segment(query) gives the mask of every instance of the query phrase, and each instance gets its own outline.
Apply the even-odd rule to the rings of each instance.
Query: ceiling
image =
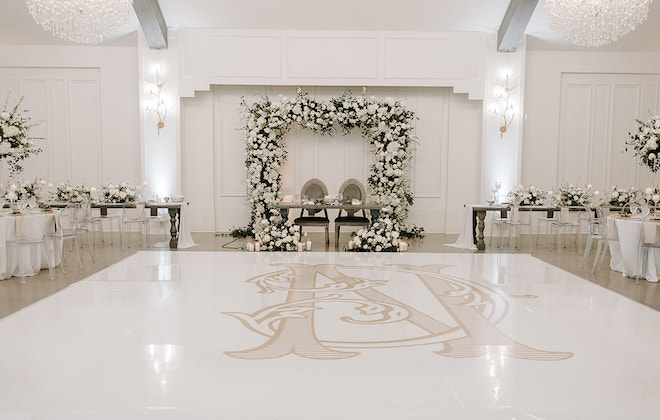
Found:
[[[158,0],[169,29],[189,28],[258,29],[291,30],[359,30],[382,31],[472,31],[496,33],[510,0],[292,0]],[[528,50],[572,50],[660,52],[660,1],[652,2],[648,20],[634,31],[617,42],[598,48],[581,48],[573,46],[563,41],[549,29],[544,9],[544,0],[540,1],[527,27]],[[0,44],[61,45],[80,45],[59,39],[42,29],[31,17],[23,0],[0,0]],[[104,41],[101,45],[136,46],[139,22],[133,13],[128,25],[114,38]]]

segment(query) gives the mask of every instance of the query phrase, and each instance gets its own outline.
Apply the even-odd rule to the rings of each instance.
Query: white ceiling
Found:
[[[320,30],[433,31],[473,31],[496,33],[510,0],[267,0],[159,0],[167,24],[169,29],[190,28]],[[57,38],[44,30],[32,19],[23,0],[0,0],[0,44],[69,45],[75,45]],[[652,2],[648,20],[632,33],[615,43],[592,50],[605,51],[647,51],[660,52],[660,1]],[[529,50],[586,50],[566,44],[549,29],[544,10],[544,0],[540,0],[526,30]],[[101,45],[136,45],[139,23],[133,13],[129,24],[113,39],[106,41]]]

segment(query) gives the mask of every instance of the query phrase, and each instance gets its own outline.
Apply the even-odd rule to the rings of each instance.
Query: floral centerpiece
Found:
[[[630,139],[626,142],[626,146],[625,150],[627,151],[629,147],[633,149],[633,155],[639,158],[640,162],[651,170],[651,172],[656,173],[660,167],[660,141],[659,137],[660,133],[660,116],[656,115],[647,121],[635,120],[638,124],[638,130],[634,133],[629,133]]]
[[[119,184],[108,184],[101,187],[100,196],[100,200],[105,203],[128,203],[136,201],[138,194],[136,187],[127,182],[124,182]]]
[[[547,198],[547,191],[541,188],[532,185],[528,186],[518,185],[512,191],[507,194],[507,199],[513,204],[518,206],[525,205],[542,205]]]
[[[635,203],[642,204],[652,206],[656,206],[660,205],[660,188],[652,186],[647,186],[646,188],[638,193],[639,198]]]
[[[633,186],[626,188],[620,188],[615,184],[611,189],[606,195],[604,200],[604,204],[609,206],[618,207],[622,207],[633,204],[638,203],[641,194],[640,190]]]
[[[295,251],[300,238],[298,230],[289,220],[281,217],[279,209],[273,207],[281,198],[281,179],[279,171],[287,156],[283,141],[285,134],[293,127],[307,128],[317,133],[331,135],[338,129],[347,132],[357,127],[372,146],[376,161],[370,166],[368,181],[371,200],[383,206],[379,217],[369,229],[376,236],[387,237],[387,232],[392,237],[404,230],[408,207],[412,204],[413,197],[409,181],[404,177],[413,141],[413,129],[411,122],[414,118],[414,113],[406,109],[400,102],[390,98],[379,100],[373,97],[355,97],[348,93],[326,102],[321,102],[299,92],[295,99],[280,98],[276,103],[266,98],[249,106],[243,102],[246,135],[246,155],[248,198],[252,213],[249,227],[253,232],[255,239],[265,245],[260,249],[275,251]],[[385,243],[364,241],[363,250],[379,251],[384,249]],[[272,239],[274,230],[281,232],[276,237],[293,239],[279,242],[265,241],[266,235]]]
[[[33,197],[39,201],[42,199],[42,188],[45,183],[43,180],[27,181],[20,181],[20,180],[7,186],[4,192],[4,198],[9,201],[24,200],[28,200]]]
[[[54,197],[55,201],[61,202],[76,203],[81,202],[85,200],[91,200],[91,188],[85,185],[86,184],[74,186],[67,182],[66,183],[62,183],[56,187]]]
[[[377,221],[369,228],[360,229],[354,239],[355,251],[374,251],[379,252],[383,251],[390,252],[396,252],[398,248],[399,236],[399,232],[393,229],[394,221],[388,218],[382,218]]]
[[[35,145],[35,140],[40,140],[43,138],[33,137],[29,136],[31,128],[39,124],[31,122],[31,117],[23,110],[19,108],[24,98],[22,96],[13,108],[8,107],[9,95],[0,113],[0,160],[6,160],[9,165],[9,169],[11,173],[20,173],[23,169],[20,162],[34,154],[39,154],[42,150]]]
[[[567,185],[564,185],[557,189],[557,195],[558,205],[563,206],[577,206],[590,205],[594,199],[594,194],[591,185],[581,188],[571,184]]]

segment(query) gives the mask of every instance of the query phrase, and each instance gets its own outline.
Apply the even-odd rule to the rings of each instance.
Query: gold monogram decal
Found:
[[[229,356],[245,359],[270,359],[292,354],[313,359],[343,359],[358,356],[360,349],[387,348],[426,345],[436,346],[435,354],[457,358],[477,357],[487,353],[538,361],[556,361],[571,358],[573,353],[540,350],[522,344],[503,333],[495,326],[508,312],[508,302],[501,294],[477,283],[442,273],[446,265],[433,265],[347,266],[335,264],[310,265],[304,264],[280,264],[277,271],[252,278],[246,281],[256,285],[261,293],[268,294],[281,293],[287,297],[283,303],[265,307],[252,313],[229,312],[223,313],[238,318],[249,330],[269,338],[261,346],[245,350],[226,352]],[[326,326],[333,321],[333,331],[351,331],[344,336],[334,337],[330,334],[319,336],[319,323]],[[424,301],[405,299],[414,291],[417,297],[420,291],[427,292]],[[384,328],[390,328],[384,337],[381,333]]]

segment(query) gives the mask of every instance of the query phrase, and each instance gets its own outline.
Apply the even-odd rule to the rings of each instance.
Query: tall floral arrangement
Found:
[[[101,201],[107,203],[126,203],[135,202],[138,195],[137,188],[128,182],[124,182],[119,184],[108,184],[101,187],[100,196]]]
[[[42,151],[39,147],[36,146],[35,141],[43,138],[30,136],[30,130],[39,123],[33,123],[31,118],[26,111],[21,109],[23,98],[22,96],[13,108],[8,106],[9,95],[3,107],[0,111],[0,160],[5,160],[8,164],[11,173],[20,173],[23,169],[21,162],[25,159]]]
[[[283,141],[285,135],[293,127],[302,127],[324,135],[332,135],[340,128],[345,133],[357,127],[373,147],[375,161],[370,167],[368,182],[371,200],[383,206],[378,220],[374,220],[370,229],[375,237],[380,229],[380,236],[397,235],[403,230],[408,208],[413,201],[413,197],[409,182],[405,177],[405,170],[411,154],[414,113],[408,110],[397,100],[390,98],[379,100],[373,97],[345,95],[326,102],[318,101],[300,92],[294,99],[280,98],[276,103],[267,98],[250,105],[243,103],[246,137],[246,155],[248,198],[252,213],[250,226],[256,238],[265,250],[295,250],[299,235],[297,228],[281,216],[280,211],[272,206],[281,199],[281,181],[279,170],[287,156]],[[382,244],[367,241],[369,250],[376,251],[385,250]],[[273,239],[273,232],[279,232],[275,236],[280,242],[270,240],[264,243],[266,237]]]
[[[647,166],[655,174],[660,168],[660,116],[656,115],[647,121],[636,120],[638,126],[637,131],[633,133],[629,133],[630,139],[626,143],[626,152],[630,147],[633,151],[633,155],[637,157],[643,165]]]
[[[519,206],[522,205],[542,205],[547,198],[547,191],[539,187],[531,185],[528,186],[518,185],[512,191],[507,194],[507,199],[512,203]]]

